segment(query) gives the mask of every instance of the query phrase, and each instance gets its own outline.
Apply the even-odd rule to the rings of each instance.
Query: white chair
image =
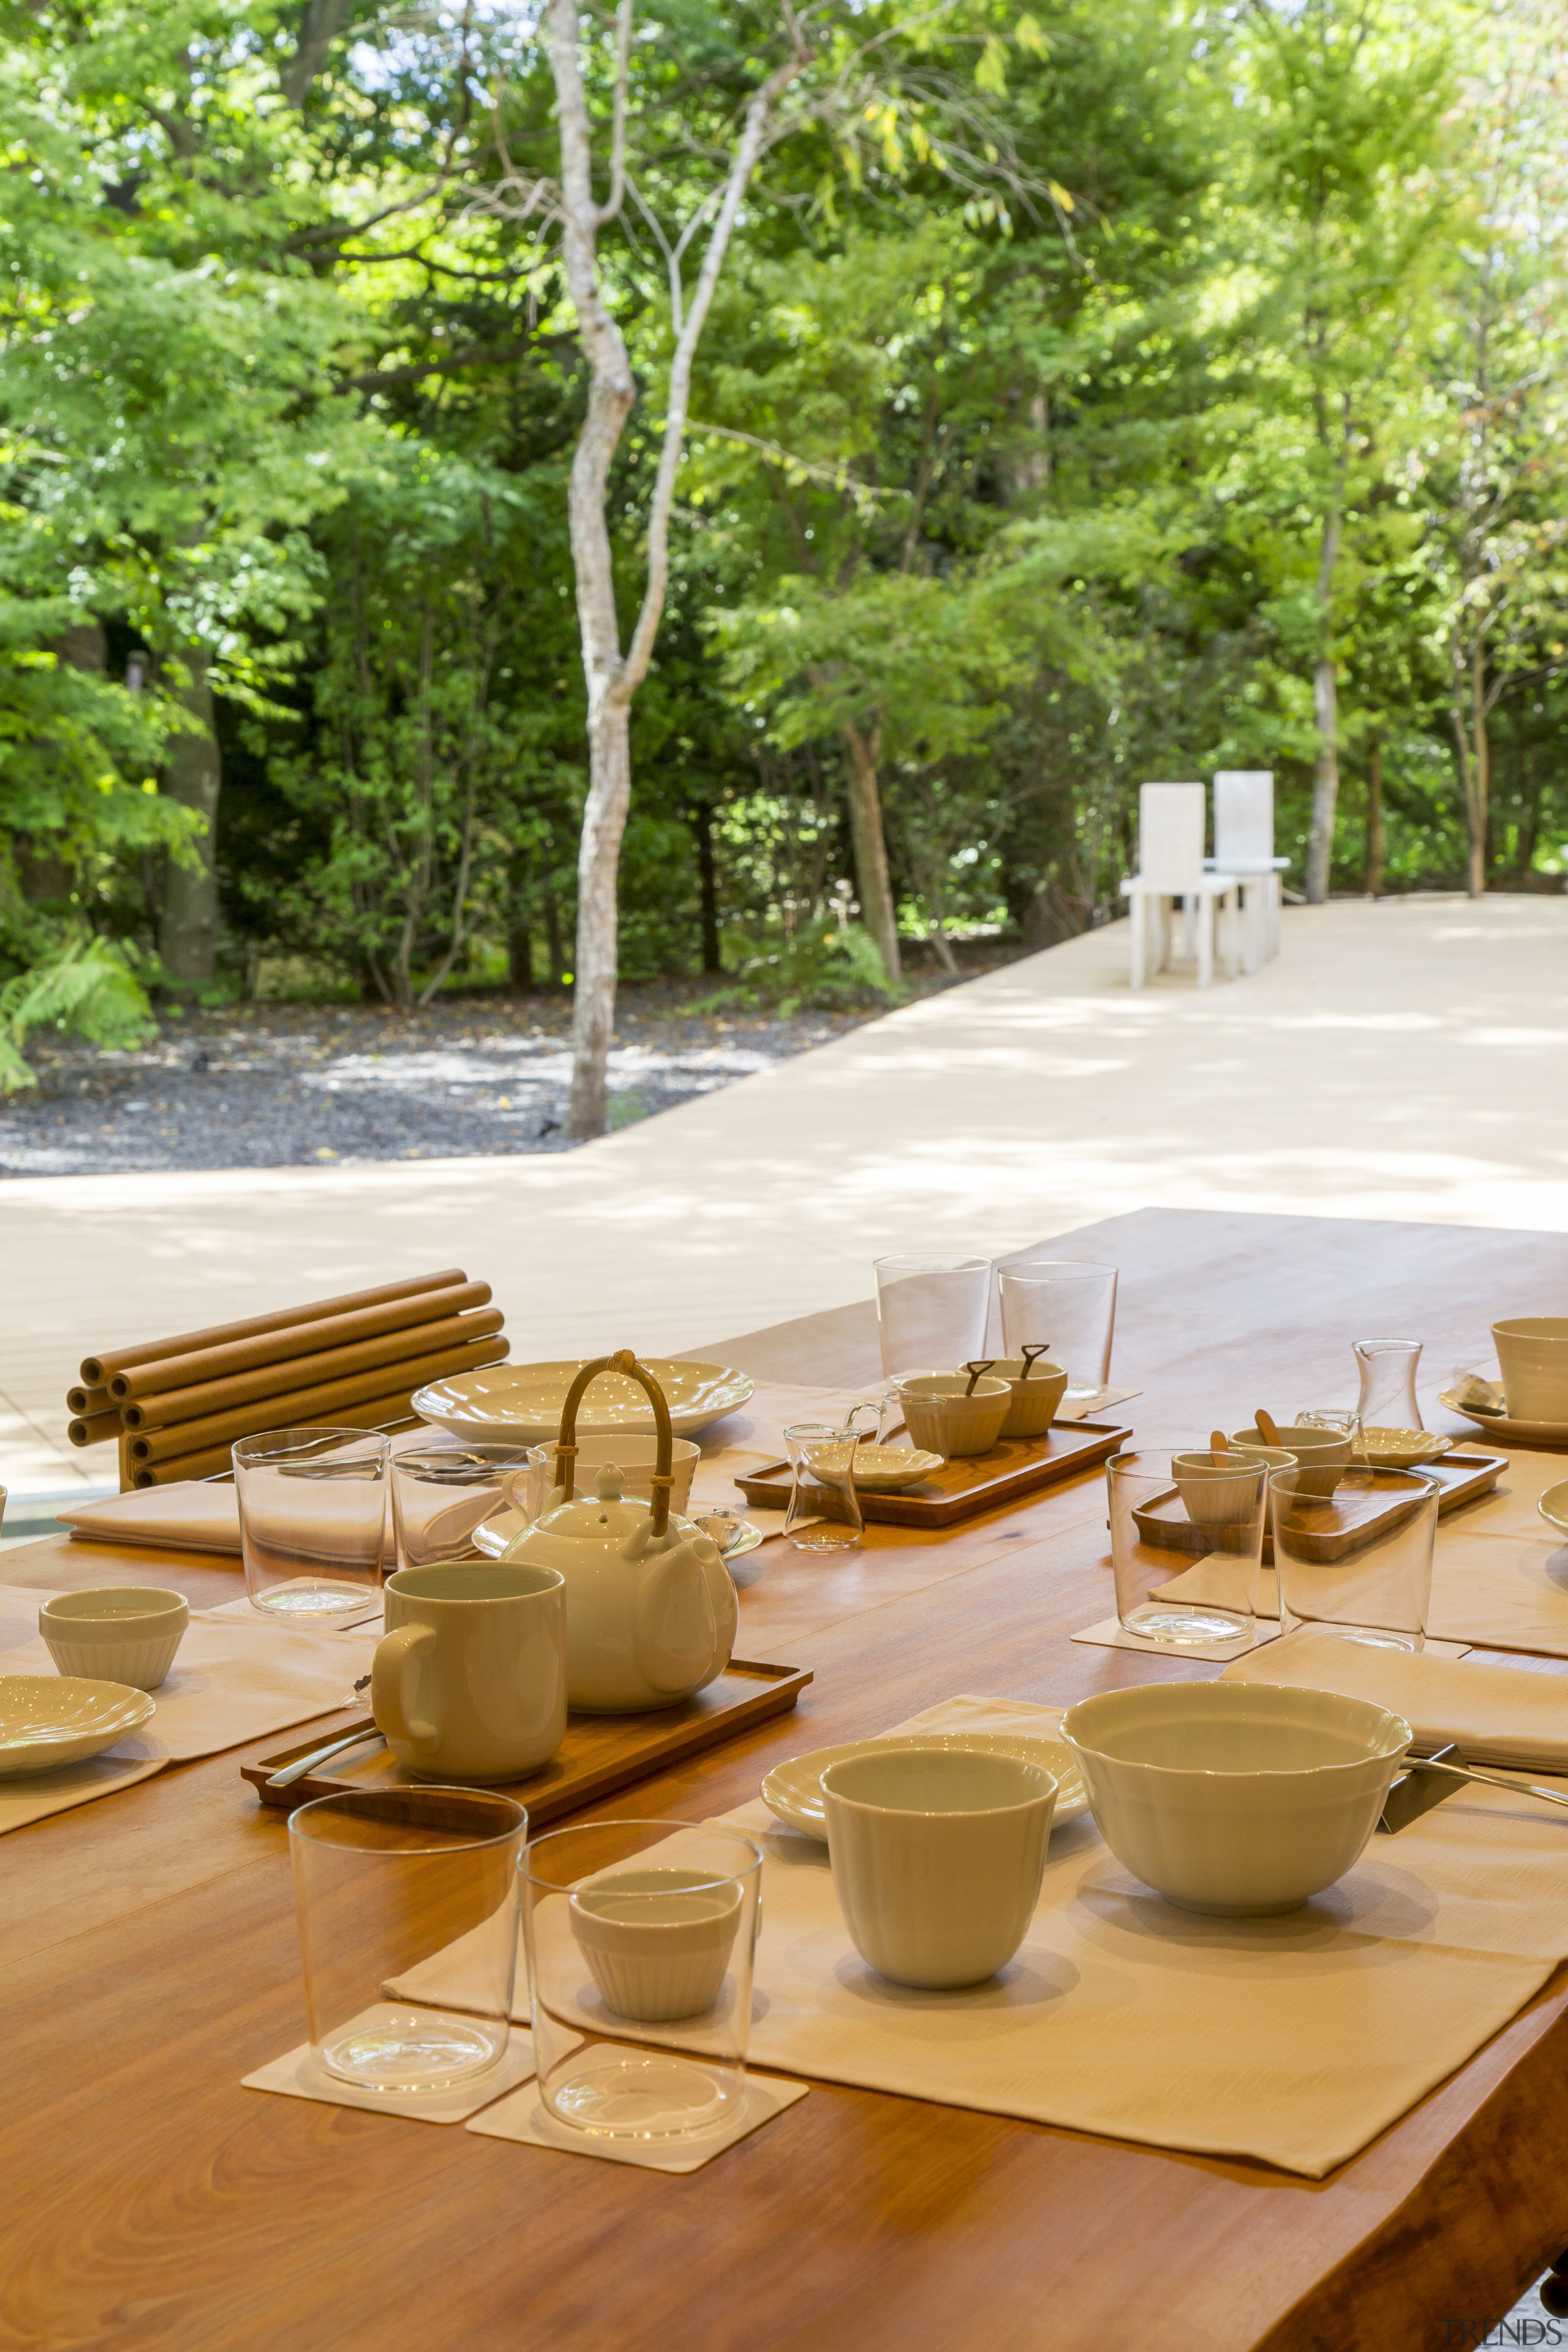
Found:
[[[1271,772],[1217,772],[1215,777],[1215,855],[1207,864],[1237,878],[1242,909],[1242,954],[1245,971],[1254,972],[1279,952],[1282,888],[1280,877],[1290,860],[1274,855],[1274,779]]]
[[[1194,927],[1198,986],[1209,985],[1214,973],[1216,904],[1225,917],[1223,952],[1227,971],[1233,978],[1237,971],[1237,883],[1228,872],[1205,871],[1206,792],[1203,784],[1154,782],[1141,786],[1139,872],[1121,881],[1121,894],[1129,898],[1131,921],[1130,987],[1142,988],[1149,970],[1163,971],[1171,955],[1171,901],[1181,901],[1191,947]]]

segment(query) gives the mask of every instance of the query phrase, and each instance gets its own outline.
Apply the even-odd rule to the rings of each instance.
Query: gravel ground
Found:
[[[563,1133],[570,1073],[570,1005],[561,997],[495,993],[445,999],[426,1011],[399,1013],[363,1005],[251,1004],[165,1019],[157,1041],[132,1054],[60,1045],[37,1051],[38,1091],[0,1102],[0,1177],[156,1170],[206,1170],[551,1151],[573,1148]],[[626,1125],[819,1045],[874,1016],[874,1009],[778,1015],[692,1012],[712,982],[633,984],[623,988],[610,1075],[612,1126]],[[1003,960],[994,950],[966,960],[965,976]],[[913,994],[944,984],[935,978],[914,980]]]

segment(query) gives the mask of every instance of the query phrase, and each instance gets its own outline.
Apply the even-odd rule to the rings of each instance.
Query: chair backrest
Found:
[[[1274,779],[1271,772],[1217,772],[1215,777],[1215,858],[1221,869],[1232,862],[1266,862],[1274,856]]]
[[[1202,880],[1206,818],[1206,789],[1201,782],[1146,782],[1141,787],[1139,877],[1154,888],[1173,893],[1194,889]]]

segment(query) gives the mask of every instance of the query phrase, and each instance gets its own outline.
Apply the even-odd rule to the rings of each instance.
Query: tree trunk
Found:
[[[607,1094],[606,1060],[614,1028],[617,971],[617,897],[618,856],[629,803],[629,706],[623,700],[605,700],[590,735],[590,789],[583,823],[578,866],[578,913],[574,1006],[574,1064],[567,1131],[574,1138],[588,1139],[605,1132]]]
[[[694,834],[698,856],[702,971],[706,974],[722,974],[723,969],[720,929],[716,869],[712,833],[712,804],[700,800],[693,804],[689,820]]]
[[[1468,807],[1469,825],[1468,887],[1471,898],[1482,898],[1487,886],[1490,792],[1490,748],[1485,689],[1485,658],[1483,643],[1478,639],[1472,653],[1470,667],[1471,721],[1473,730],[1471,789]]]
[[[1342,513],[1338,495],[1323,518],[1317,592],[1319,616],[1320,651],[1314,672],[1314,708],[1318,741],[1305,893],[1310,903],[1322,903],[1329,898],[1339,788],[1339,754],[1336,666],[1331,648],[1332,593],[1341,541]]]
[[[868,738],[853,722],[845,724],[843,733],[849,758],[848,800],[858,894],[864,919],[879,953],[889,982],[896,984],[902,979],[895,910],[876,772],[881,730],[875,728]]]
[[[1366,888],[1369,895],[1376,898],[1384,888],[1385,849],[1382,748],[1381,737],[1373,734],[1369,744],[1368,765],[1366,847]]]
[[[216,832],[222,778],[221,759],[216,737],[207,655],[201,647],[186,646],[181,656],[190,680],[179,698],[188,713],[199,722],[201,731],[183,730],[172,739],[164,787],[167,796],[205,818],[205,831],[195,845],[200,862],[184,865],[170,858],[164,878],[159,943],[161,959],[177,982],[188,988],[211,981],[215,974],[218,924]]]

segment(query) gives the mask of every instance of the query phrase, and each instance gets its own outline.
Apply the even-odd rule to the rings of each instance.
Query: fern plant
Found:
[[[128,1047],[142,1043],[156,1031],[146,992],[123,948],[97,935],[78,932],[39,962],[0,985],[0,1093],[15,1094],[38,1083],[24,1054],[28,1034],[49,1025],[105,1047]]]

